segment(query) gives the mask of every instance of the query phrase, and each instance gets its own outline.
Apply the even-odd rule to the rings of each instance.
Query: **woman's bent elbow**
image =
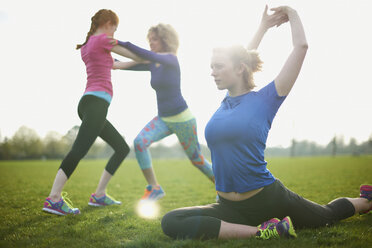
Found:
[[[307,42],[304,42],[301,46],[301,47],[303,50],[307,50],[308,48],[309,47]]]

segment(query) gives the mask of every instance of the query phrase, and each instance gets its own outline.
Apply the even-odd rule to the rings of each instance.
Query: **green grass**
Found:
[[[372,243],[372,214],[365,216],[356,215],[334,226],[314,229],[297,230],[298,238],[294,240],[276,240],[262,241],[253,239],[222,241],[218,240],[202,241],[193,240],[177,241],[172,240],[163,234],[160,225],[161,217],[154,220],[141,219],[136,215],[135,208],[136,202],[143,192],[146,183],[135,160],[126,160],[110,182],[108,189],[110,194],[123,202],[122,206],[115,206],[104,208],[95,208],[86,206],[90,195],[94,191],[106,161],[88,161],[84,160],[79,165],[65,187],[75,207],[79,207],[82,215],[61,217],[45,213],[41,211],[44,200],[49,193],[60,161],[0,161],[0,247],[369,247]],[[330,158],[281,158],[269,159],[269,169],[290,189],[311,200],[324,204],[335,198],[342,196],[357,197],[360,183],[372,183],[372,157],[344,157]],[[186,160],[154,160],[157,177],[168,195],[160,201],[162,217],[167,211],[180,207],[207,204],[215,200],[214,186]]]

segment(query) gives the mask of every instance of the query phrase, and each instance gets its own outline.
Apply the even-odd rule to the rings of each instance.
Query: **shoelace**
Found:
[[[62,192],[61,196],[65,203],[69,208],[73,209],[73,205],[71,200],[67,197],[68,193],[66,192]]]
[[[269,239],[271,237],[279,237],[279,235],[275,227],[273,229],[267,228],[266,229],[262,231],[261,236],[265,239]]]
[[[106,193],[105,196],[109,198],[109,199],[113,201],[118,201],[115,199],[110,195]]]

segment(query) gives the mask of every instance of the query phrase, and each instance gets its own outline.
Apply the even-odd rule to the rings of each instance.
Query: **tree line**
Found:
[[[2,138],[0,135],[0,160],[48,159],[63,159],[71,147],[79,130],[79,126],[75,126],[68,131],[65,136],[53,131],[49,132],[43,139],[32,129],[22,125],[11,138]],[[310,141],[302,141],[292,140],[291,146],[285,148],[281,147],[268,147],[265,152],[265,156],[289,156],[293,157],[298,156],[324,156],[351,155],[355,156],[367,154],[372,154],[372,134],[367,141],[357,144],[356,139],[351,138],[347,145],[342,136],[334,137],[327,145],[323,146]],[[150,151],[153,158],[187,158],[180,144],[177,143],[170,147],[160,144],[150,146]],[[92,146],[85,158],[92,159],[109,158],[113,153],[112,148],[107,144],[98,140]],[[201,144],[202,154],[210,159],[210,152],[207,146]],[[132,148],[128,157],[132,158],[136,157]]]

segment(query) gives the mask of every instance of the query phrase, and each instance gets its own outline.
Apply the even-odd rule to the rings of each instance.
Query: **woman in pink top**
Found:
[[[81,56],[86,66],[87,76],[87,83],[85,91],[79,103],[78,110],[78,114],[82,121],[77,137],[70,151],[62,162],[57,174],[49,196],[44,203],[43,211],[59,215],[74,214],[80,214],[79,208],[74,208],[66,202],[61,194],[65,184],[75,169],[80,160],[84,157],[98,136],[108,143],[115,151],[106,166],[104,170],[95,193],[92,194],[88,204],[92,206],[104,206],[108,205],[121,204],[121,202],[115,200],[106,194],[106,186],[110,179],[129,152],[129,147],[121,135],[106,118],[108,109],[113,95],[111,79],[111,71],[113,64],[113,59],[111,56],[111,51],[121,55],[139,61],[138,57],[126,49],[118,45],[113,45],[113,35],[117,28],[119,20],[116,14],[112,10],[100,9],[91,19],[91,28],[87,35],[86,40],[82,45],[77,45],[77,49],[81,49]]]

